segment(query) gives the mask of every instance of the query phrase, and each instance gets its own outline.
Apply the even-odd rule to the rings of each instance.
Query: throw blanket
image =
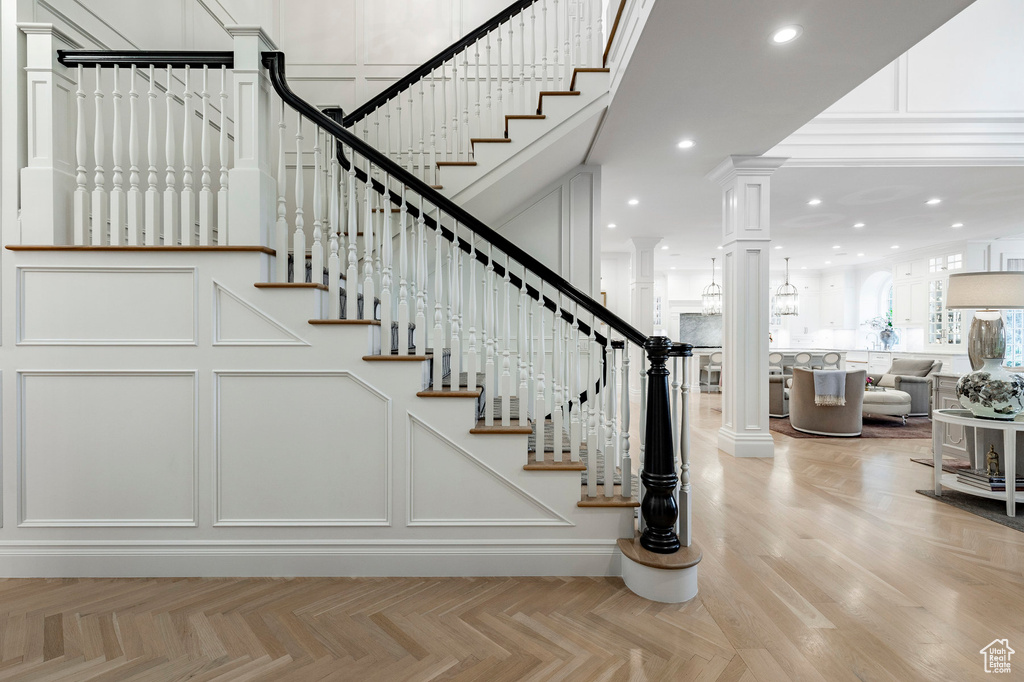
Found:
[[[819,406],[845,406],[845,387],[847,374],[845,370],[813,370],[815,393],[815,404]]]

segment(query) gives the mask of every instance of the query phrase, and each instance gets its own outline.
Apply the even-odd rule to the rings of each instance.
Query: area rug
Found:
[[[914,417],[908,418],[907,426],[903,426],[900,418],[864,416],[861,438],[914,439],[930,439],[932,435],[931,420],[927,417]],[[792,427],[788,418],[769,418],[769,425],[771,430],[794,438],[824,438],[827,436],[819,436],[798,431]]]
[[[947,473],[957,473],[964,469],[970,469],[971,465],[969,461],[944,456],[942,463],[942,470]],[[922,464],[933,468],[934,464],[932,458],[911,458],[912,462]]]
[[[944,490],[941,496],[936,496],[933,490],[916,490],[918,493],[931,498],[1018,531],[1024,532],[1024,516],[1010,517],[1006,515],[1006,500],[997,500],[979,497],[952,490]]]

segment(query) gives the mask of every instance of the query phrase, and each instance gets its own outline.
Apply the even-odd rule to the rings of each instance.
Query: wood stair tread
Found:
[[[581,488],[581,499],[577,504],[578,507],[592,507],[615,508],[640,507],[640,501],[635,497],[626,498],[621,495],[621,486],[616,485],[615,489],[620,491],[619,493],[609,497],[601,495],[591,498],[586,496],[587,486],[583,485]],[[599,490],[603,492],[603,486],[599,486]]]
[[[554,427],[553,423],[550,419],[546,419],[544,423],[545,431],[545,453],[553,453],[554,449],[554,443],[552,431]],[[563,450],[567,458],[571,447],[570,439],[567,431],[569,424],[566,422],[562,440]],[[528,448],[528,453],[532,454],[536,452],[535,443],[535,439],[531,438]],[[580,443],[580,454],[585,458],[587,451],[587,445],[585,441]]]
[[[542,114],[543,106],[543,98],[547,96],[579,96],[582,92],[571,90],[567,91],[541,91],[538,95],[538,101],[537,114]]]
[[[276,289],[307,289],[311,288],[325,291],[329,290],[327,286],[319,283],[311,282],[301,282],[297,283],[291,282],[273,282],[271,283],[255,283],[255,287],[259,288]]]
[[[688,547],[683,547],[671,554],[661,554],[649,551],[640,544],[640,535],[636,534],[633,538],[621,538],[617,540],[617,544],[623,555],[636,563],[653,568],[667,570],[679,570],[693,567],[701,561],[703,553],[695,543]]]
[[[355,319],[351,320],[345,319],[310,319],[307,323],[315,325],[353,325],[376,326],[380,326],[381,322],[378,320],[369,320]]]
[[[471,138],[471,144],[484,143],[510,143],[512,140],[506,137],[502,137],[500,138]]]
[[[532,433],[532,426],[519,426],[517,420],[512,420],[509,426],[501,426],[500,419],[496,419],[493,426],[488,427],[483,419],[480,419],[475,427],[469,431],[473,434],[515,434],[528,435]]]
[[[417,397],[431,398],[435,397],[448,398],[478,398],[482,392],[479,388],[470,390],[462,389],[456,389],[454,390],[449,387],[442,387],[440,390],[428,389],[423,390],[416,393]]]
[[[476,166],[478,162],[472,161],[439,161],[435,163],[439,168],[447,166]]]
[[[362,357],[363,361],[404,362],[421,362],[426,361],[429,357],[422,355],[367,355]]]
[[[576,79],[577,73],[610,73],[610,68],[587,67],[585,68],[574,68],[571,80],[569,90],[575,90]]]
[[[534,452],[528,453],[528,463],[523,466],[524,470],[539,471],[586,471],[586,466],[582,461],[574,462],[570,461],[567,452],[564,456],[562,462],[555,462],[553,454],[546,454],[542,460],[538,461]]]

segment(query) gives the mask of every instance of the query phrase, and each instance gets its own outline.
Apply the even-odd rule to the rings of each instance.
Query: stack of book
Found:
[[[984,470],[972,469],[965,469],[957,472],[957,482],[993,492],[1001,492],[1006,490],[1006,483],[1005,476],[1001,475],[995,476],[988,476]],[[1024,491],[1024,477],[1018,476],[1016,479],[1016,491]]]

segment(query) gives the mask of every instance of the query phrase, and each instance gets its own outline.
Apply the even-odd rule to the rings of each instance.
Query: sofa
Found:
[[[932,391],[931,376],[941,370],[943,362],[927,359],[895,358],[886,374],[868,374],[875,386],[890,388],[908,393],[911,397],[911,410],[908,416],[930,416],[930,403]]]
[[[780,374],[778,375],[769,375],[769,417],[782,418],[789,416],[789,391],[788,384],[792,378]]]
[[[813,371],[794,367],[789,395],[790,422],[794,429],[816,435],[840,437],[851,437],[860,436],[862,429],[862,411],[866,370],[847,371],[844,406],[820,406],[815,404],[815,395]]]

